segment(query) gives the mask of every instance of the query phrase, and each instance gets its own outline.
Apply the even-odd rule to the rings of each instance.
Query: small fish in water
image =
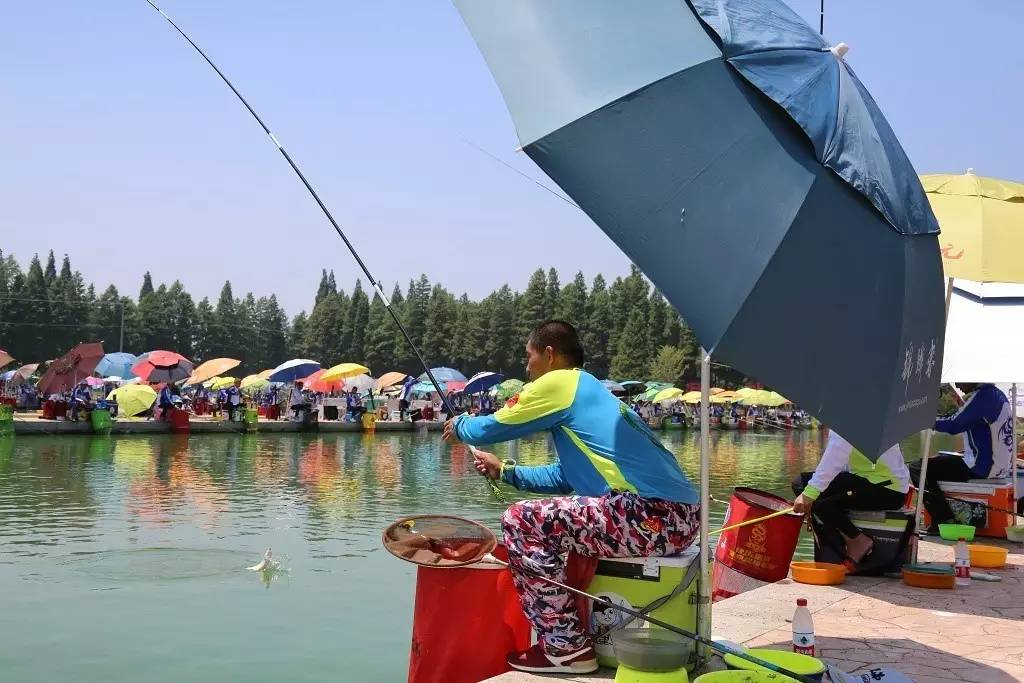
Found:
[[[249,570],[259,572],[269,571],[274,569],[277,563],[272,559],[272,549],[268,548],[265,553],[262,560],[257,564],[248,568]]]

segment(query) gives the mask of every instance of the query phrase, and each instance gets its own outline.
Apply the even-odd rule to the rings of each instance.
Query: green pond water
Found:
[[[504,506],[491,498],[464,446],[448,447],[435,434],[227,435],[128,437],[19,437],[0,440],[0,681],[333,681],[401,681],[406,677],[415,568],[392,557],[379,546],[381,529],[402,515],[447,512],[477,519],[495,528]],[[820,451],[819,433],[714,433],[711,494],[725,501],[736,484],[789,495],[788,483],[795,473],[813,468]],[[668,433],[663,438],[695,480],[699,445],[695,433]],[[545,437],[494,450],[528,465],[550,462]],[[268,546],[285,569],[267,584],[247,567],[257,563]],[[725,506],[711,505],[712,528],[720,526]],[[804,538],[797,554],[807,556],[811,548]]]

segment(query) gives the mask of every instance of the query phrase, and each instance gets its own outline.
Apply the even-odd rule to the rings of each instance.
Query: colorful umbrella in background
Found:
[[[408,375],[405,373],[394,371],[383,374],[378,380],[378,384],[381,390],[403,383]]]
[[[681,398],[684,392],[680,389],[675,387],[669,387],[660,390],[652,397],[651,402],[658,403],[675,399]]]
[[[94,388],[103,387],[105,382],[103,378],[91,376],[84,379],[88,387]]]
[[[466,381],[467,379],[462,373],[454,369],[446,367],[431,368],[431,373],[439,383],[451,381]],[[428,375],[424,373],[417,377],[418,382],[430,382]]]
[[[625,393],[625,389],[622,385],[610,379],[601,380],[601,384],[602,384],[612,393]]]
[[[465,391],[466,381],[452,380],[445,383],[445,388],[447,393],[459,393]]]
[[[369,375],[370,369],[357,363],[342,363],[331,367],[324,372],[320,379],[323,381],[328,382],[339,380],[343,380],[361,375]]]
[[[133,417],[149,409],[156,402],[157,392],[151,387],[146,385],[134,384],[119,387],[110,392],[106,399],[117,402],[118,417]]]
[[[13,356],[12,356],[4,350],[0,349],[0,368],[1,368],[13,361]]]
[[[95,372],[105,377],[114,376],[125,378],[129,378],[133,376],[131,369],[140,359],[133,354],[125,352],[115,352],[105,354],[96,367]]]
[[[947,277],[983,282],[1024,283],[1024,184],[974,174],[972,168],[963,175],[935,174],[921,175],[921,180],[942,231],[939,239],[944,270]]]
[[[618,381],[619,386],[621,386],[623,391],[628,395],[633,395],[644,392],[647,388],[644,382],[634,380]]]
[[[265,377],[271,381],[284,382],[291,382],[306,377],[320,369],[320,364],[315,361],[307,359],[292,359],[280,364],[272,370],[270,374]]]
[[[14,370],[4,373],[5,381],[12,386],[18,386],[28,380],[31,376],[39,368],[39,363],[25,364]]]
[[[315,392],[328,393],[334,391],[340,390],[345,380],[339,379],[332,381],[323,381],[322,377],[327,371],[327,369],[321,369],[300,380],[304,388]]]
[[[273,373],[275,369],[266,369],[257,374],[258,376],[265,379],[269,379]]]
[[[914,170],[881,112],[842,56],[847,46],[833,48],[779,0],[655,0],[643,3],[553,3],[542,0],[454,0],[504,96],[524,152],[559,185],[634,262],[690,324],[703,347],[724,363],[776,387],[832,426],[870,458],[934,421],[939,375],[916,370],[919,351],[941,367],[943,302],[937,223]],[[802,306],[778,307],[799,291]]]
[[[496,397],[499,402],[503,403],[519,393],[525,385],[521,380],[515,379],[508,379],[497,385]]]
[[[244,391],[257,391],[266,387],[270,384],[269,380],[262,377],[258,374],[252,374],[243,378],[240,384],[240,388]]]
[[[499,384],[504,380],[504,376],[500,373],[490,372],[485,371],[476,373],[468,380],[463,388],[464,393],[470,394],[474,394],[486,391]]]
[[[241,361],[235,359],[222,357],[208,360],[197,366],[186,381],[189,385],[201,384],[206,381],[224,374],[240,365]]]
[[[701,391],[689,391],[682,395],[681,398],[685,403],[690,404],[696,404],[700,403],[701,399]]]
[[[234,386],[235,382],[238,381],[235,377],[229,376],[224,376],[222,377],[216,377],[211,384],[210,388],[215,391],[219,391],[221,389],[225,389]]]
[[[149,384],[168,383],[175,383],[186,379],[192,374],[194,367],[190,360],[178,353],[164,350],[158,350],[147,353],[130,371]]]
[[[81,343],[62,356],[51,363],[37,385],[40,393],[44,395],[58,393],[69,390],[82,380],[90,376],[104,355],[102,342]]]

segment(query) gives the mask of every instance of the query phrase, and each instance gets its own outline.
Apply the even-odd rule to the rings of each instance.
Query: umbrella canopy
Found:
[[[275,369],[266,369],[257,374],[259,375],[258,376],[265,379],[269,379],[271,374],[273,374],[274,370]]]
[[[448,393],[459,393],[464,391],[467,383],[466,381],[452,380],[445,383],[445,388]]]
[[[515,379],[508,379],[497,385],[496,398],[501,402],[506,401],[519,393],[525,385],[521,380]]]
[[[467,379],[462,373],[454,369],[446,367],[436,367],[431,369],[431,373],[439,383],[451,381],[466,381]],[[416,379],[421,382],[430,382],[427,373],[423,373]]]
[[[647,388],[644,382],[632,380],[625,380],[618,383],[622,388],[623,391],[628,395],[632,395],[644,392]]]
[[[790,401],[774,391],[759,390],[754,393],[746,396],[740,399],[740,403],[744,405],[752,405],[768,407],[777,407],[791,402]]]
[[[384,373],[378,380],[378,384],[382,389],[403,383],[408,375],[404,373],[395,371]]]
[[[102,378],[103,383],[120,384],[125,382],[125,378],[115,375],[110,375]]]
[[[13,356],[12,356],[4,350],[0,349],[0,368],[2,368],[13,360]]]
[[[90,387],[95,388],[104,386],[105,379],[98,377],[90,376],[85,379],[86,384]]]
[[[17,377],[16,370],[12,370],[4,372],[0,375],[0,381],[7,382],[11,381]]]
[[[14,370],[4,373],[5,381],[14,386],[18,386],[27,380],[39,367],[38,363],[24,365]]]
[[[601,382],[610,392],[615,393],[624,393],[625,389],[622,385],[609,379],[601,380]]]
[[[684,392],[680,389],[675,387],[670,387],[659,390],[658,393],[653,396],[652,402],[657,403],[668,401],[682,397]]]
[[[370,370],[364,366],[356,363],[341,363],[326,370],[321,377],[322,380],[327,382],[346,379],[360,375],[369,374]]]
[[[271,381],[286,382],[291,382],[308,376],[321,368],[318,362],[306,359],[292,359],[281,364],[274,368],[266,378]]]
[[[96,367],[95,371],[103,376],[116,376],[129,379],[132,375],[131,368],[141,359],[133,354],[125,352],[115,352],[105,354]]]
[[[245,377],[241,380],[240,388],[245,391],[256,391],[264,388],[269,385],[269,381],[258,374],[253,374]]]
[[[685,403],[692,404],[696,404],[700,403],[701,399],[701,391],[689,391],[682,395],[681,398]]]
[[[984,282],[1024,283],[1024,184],[1010,181],[976,175],[969,169],[964,175],[933,174],[920,176],[922,183],[942,230],[940,241],[943,266],[947,277]]]
[[[843,59],[844,45],[832,50],[817,33],[779,0],[652,0],[642,3],[552,3],[545,0],[454,0],[503,93],[525,153],[549,175],[645,273],[693,328],[702,346],[722,362],[784,390],[870,457],[933,422],[939,376],[905,371],[905,360],[923,349],[938,362],[942,354],[943,292],[936,223],[916,173],[872,98]],[[802,306],[778,307],[798,291]],[[731,263],[728,279],[721,276],[721,263]]]
[[[504,376],[500,373],[490,372],[485,371],[474,374],[467,382],[463,390],[465,393],[472,394],[483,392],[499,384],[504,380]]]
[[[941,376],[943,382],[1011,382],[1024,383],[1024,349],[1020,346],[1024,335],[1024,284],[979,283],[956,279],[951,298],[946,330],[946,345]]]
[[[326,393],[341,389],[345,380],[339,379],[331,381],[325,381],[321,378],[328,369],[321,369],[300,380],[305,388],[317,392]]]
[[[137,415],[149,409],[157,399],[157,392],[151,386],[136,384],[130,384],[115,389],[107,396],[108,400],[116,401],[119,416],[128,417]]]
[[[417,394],[424,395],[436,392],[434,385],[428,380],[426,381],[418,381],[410,387],[410,394]],[[439,381],[442,389],[446,389],[446,383]]]
[[[235,377],[229,376],[215,377],[210,385],[210,389],[217,390],[233,386],[237,380]]]
[[[51,363],[37,385],[40,392],[45,395],[62,392],[71,389],[78,382],[91,375],[104,354],[101,341],[93,343],[81,343],[62,356]]]
[[[206,381],[221,375],[237,367],[242,361],[229,358],[215,358],[204,362],[195,368],[195,369],[186,381],[187,384],[201,384]]]
[[[743,387],[735,391],[735,394],[741,398],[744,398],[751,395],[755,395],[759,390],[755,389],[751,387]]]
[[[377,391],[379,385],[375,379],[366,374],[363,374],[345,379],[342,385],[343,390],[348,391],[355,389],[359,392]]]
[[[187,378],[192,374],[194,367],[190,360],[175,352],[163,350],[156,350],[144,355],[143,359],[138,362],[132,367],[131,372],[150,384],[167,383],[173,383],[181,381]]]

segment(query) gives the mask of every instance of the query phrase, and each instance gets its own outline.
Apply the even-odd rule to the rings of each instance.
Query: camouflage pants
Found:
[[[575,608],[572,595],[530,574],[526,569],[561,582],[565,582],[566,556],[569,551],[588,556],[606,558],[665,556],[679,553],[692,543],[699,527],[699,506],[644,498],[632,493],[613,493],[598,497],[571,496],[518,502],[507,510],[502,518],[504,536],[514,580],[525,614],[552,654],[578,649],[588,643],[588,637]]]

